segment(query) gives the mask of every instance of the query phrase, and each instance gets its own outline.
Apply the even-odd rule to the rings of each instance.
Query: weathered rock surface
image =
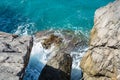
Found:
[[[56,54],[53,58],[48,61],[46,65],[43,69],[39,78],[39,80],[70,80],[71,69],[72,65],[72,59],[70,55],[70,54],[63,53],[61,52],[60,54],[60,52]]]
[[[111,3],[108,5],[104,7],[97,10],[95,14],[94,26],[91,32],[90,43],[90,47],[86,54],[84,56],[81,62],[80,67],[81,67],[83,72],[83,76],[84,80],[120,80],[120,0],[116,0],[115,2]]]
[[[7,34],[9,33],[0,32],[0,80],[21,80],[23,76],[26,65],[27,66],[30,55],[31,47],[32,49],[32,44],[33,42],[31,37],[29,36],[23,36],[21,37],[17,35]]]
[[[40,32],[35,35],[35,41],[37,42],[41,41],[44,48],[49,49],[53,46],[55,46],[55,47],[51,53],[47,56],[48,58],[51,57],[48,61],[46,65],[43,69],[39,77],[39,80],[70,80],[71,76],[70,73],[71,75],[72,63],[72,57],[75,57],[73,56],[71,57],[70,53],[72,52],[70,51],[79,50],[77,49],[81,47],[86,47],[87,45],[87,39],[85,39],[85,36],[81,34],[77,35],[76,34],[75,32],[71,31],[57,31],[59,32],[53,31],[47,31],[43,32]]]

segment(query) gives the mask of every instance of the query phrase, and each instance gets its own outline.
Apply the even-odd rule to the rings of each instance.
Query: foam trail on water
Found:
[[[86,48],[81,49],[77,52],[71,52],[71,56],[73,57],[72,69],[71,76],[71,80],[80,80],[82,77],[82,72],[80,68],[80,61],[84,54],[88,49],[89,48],[84,47]]]

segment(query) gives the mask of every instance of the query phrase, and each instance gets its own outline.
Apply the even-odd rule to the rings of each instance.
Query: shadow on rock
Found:
[[[42,73],[39,78],[39,80],[70,80],[70,77],[66,76],[69,75],[63,71],[62,71],[58,69],[56,69],[48,65],[46,65],[42,71]],[[61,74],[61,75],[60,76],[60,74]],[[65,79],[62,79],[63,78]]]
[[[57,54],[53,57],[53,58],[48,61],[46,65],[43,69],[39,77],[39,80],[70,80],[71,75],[70,77],[72,64],[72,59],[70,55],[66,53],[59,53]]]

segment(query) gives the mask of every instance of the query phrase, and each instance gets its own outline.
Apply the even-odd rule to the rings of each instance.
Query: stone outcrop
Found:
[[[51,57],[53,58],[49,60],[46,65],[43,69],[39,78],[39,80],[70,80],[71,69],[72,65],[72,56],[71,58],[70,54],[67,54],[63,52],[59,53],[61,52],[57,53],[54,57]]]
[[[0,32],[0,80],[22,80],[23,74],[24,76],[25,67],[27,66],[29,59],[32,46],[33,42],[32,38],[29,36],[22,36],[14,35],[2,32]]]
[[[80,66],[81,67],[83,72],[83,76],[84,80],[120,80],[120,0],[117,0],[112,3],[111,3],[106,6],[99,9],[95,12],[94,26],[91,32],[90,42],[90,46],[89,49],[82,59]]]
[[[57,31],[59,32],[53,31],[43,31],[45,32],[40,32],[35,35],[35,41],[37,42],[41,41],[42,44],[45,49],[49,49],[54,46],[55,46],[55,47],[51,53],[47,56],[49,60],[48,61],[46,65],[43,69],[39,77],[39,80],[50,80],[48,79],[53,80],[70,80],[71,76],[72,64],[72,57],[74,57],[70,55],[71,51],[77,50],[81,47],[82,48],[87,46],[87,40],[84,35],[80,34],[78,35],[77,36],[75,32],[71,31]]]

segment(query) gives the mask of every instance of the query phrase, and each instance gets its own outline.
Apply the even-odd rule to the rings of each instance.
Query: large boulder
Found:
[[[47,63],[43,69],[39,77],[39,80],[50,80],[48,79],[53,80],[70,80],[71,76],[72,64],[72,58],[76,58],[77,55],[75,55],[71,56],[71,52],[73,51],[77,51],[79,49],[87,46],[87,40],[85,36],[81,33],[77,34],[76,32],[67,30],[62,30],[64,31],[46,31],[40,32],[35,35],[35,42],[41,42],[42,46],[46,49],[51,49],[51,47],[53,48],[51,52],[46,56],[48,60]],[[54,49],[53,47],[54,45]]]
[[[82,59],[80,66],[81,67],[83,72],[83,76],[84,80],[120,80],[120,0],[117,0],[112,3],[111,3],[106,6],[99,9],[95,12],[94,26],[91,32],[90,42],[90,46],[89,49]]]
[[[24,74],[25,68],[27,66],[29,59],[32,46],[32,44],[33,42],[31,37],[29,36],[20,36],[6,33],[2,32],[0,32],[0,80],[21,80]]]
[[[70,80],[71,71],[72,63],[72,59],[70,55],[71,54],[67,54],[63,52],[59,53],[61,52],[57,53],[54,57],[51,57],[53,58],[49,60],[46,65],[43,69],[39,78],[39,80]]]

